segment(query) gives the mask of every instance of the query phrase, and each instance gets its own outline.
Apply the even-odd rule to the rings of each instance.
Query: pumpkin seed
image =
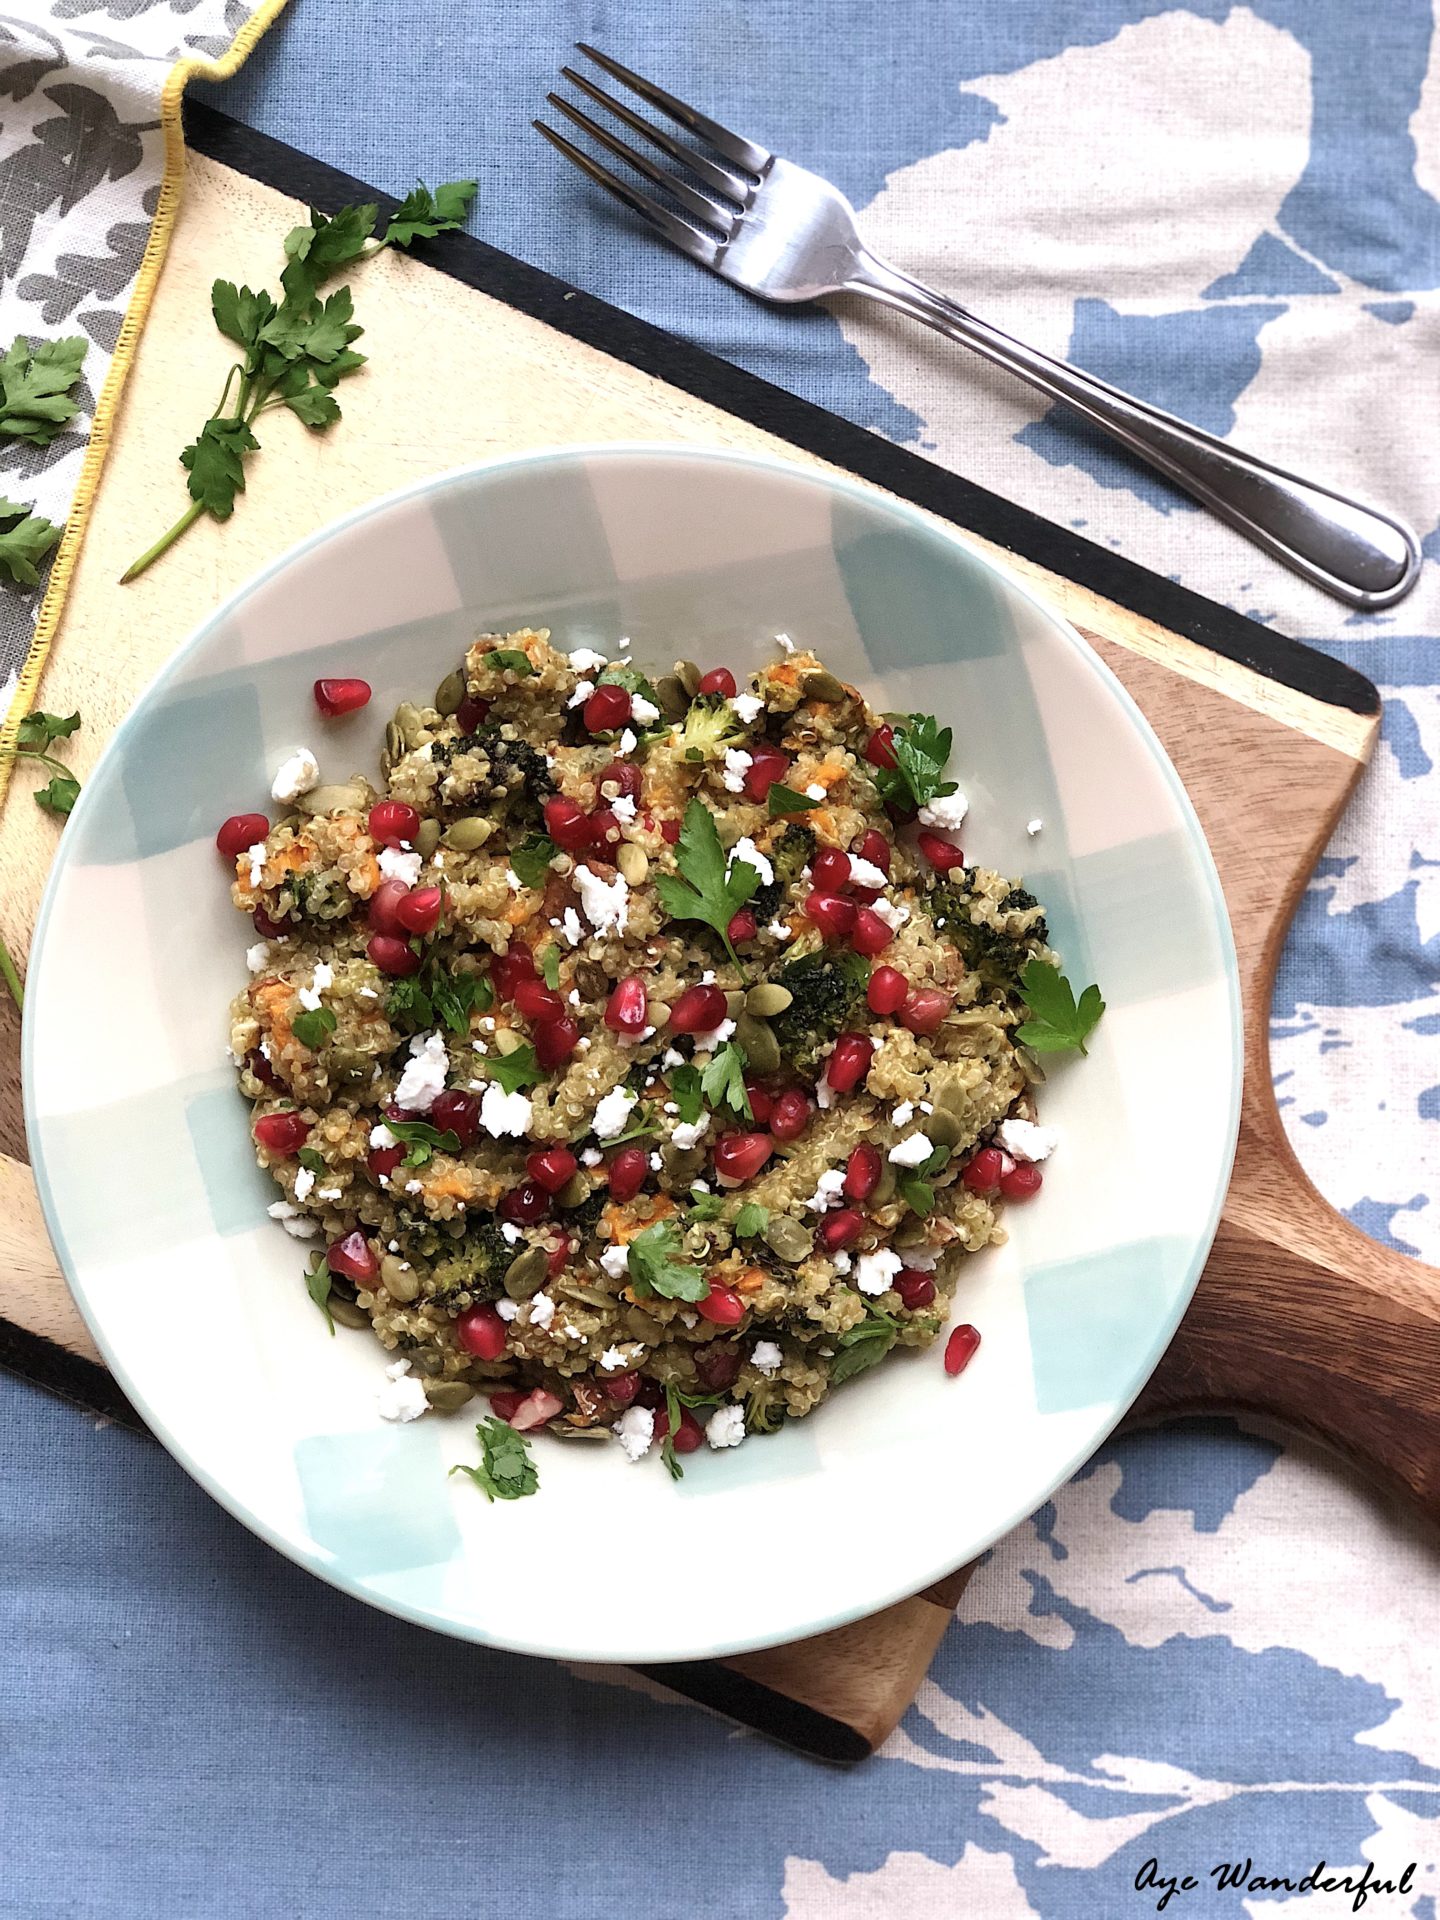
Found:
[[[674,676],[688,697],[693,699],[697,692],[700,680],[702,676],[699,668],[692,662],[685,660],[674,662]]]
[[[959,1075],[949,1074],[932,1083],[930,1091],[932,1102],[937,1110],[943,1108],[951,1112],[962,1113],[969,1105],[969,1095]]]
[[[474,1389],[468,1381],[454,1379],[427,1380],[424,1384],[425,1397],[433,1410],[442,1413],[456,1412],[474,1397]]]
[[[414,843],[415,849],[427,860],[433,855],[440,842],[441,832],[441,823],[432,817],[422,820],[416,834]]]
[[[548,1275],[548,1257],[541,1247],[531,1246],[519,1253],[506,1269],[503,1279],[505,1291],[513,1300],[529,1299],[542,1287]]]
[[[896,1169],[887,1161],[883,1166],[878,1182],[872,1192],[870,1205],[877,1207],[892,1199],[897,1191],[898,1179]]]
[[[736,1019],[746,1011],[747,997],[744,991],[736,989],[726,992],[725,997],[727,1018]]]
[[[513,1028],[498,1028],[494,1036],[494,1044],[501,1055],[508,1056],[526,1044],[523,1035]]]
[[[474,851],[486,843],[494,833],[494,822],[478,816],[466,816],[452,823],[445,831],[442,837],[445,845],[459,851]]]
[[[907,1213],[906,1218],[902,1219],[896,1230],[896,1243],[902,1247],[919,1245],[927,1242],[929,1238],[929,1228],[926,1220],[912,1213]]]
[[[959,1145],[968,1130],[958,1114],[951,1109],[937,1105],[932,1113],[924,1118],[924,1131],[933,1143],[953,1148]]]
[[[802,682],[802,691],[807,697],[828,702],[844,701],[848,696],[846,687],[830,672],[821,669],[808,671]]]
[[[670,719],[678,719],[683,717],[688,707],[690,698],[677,674],[671,673],[660,677],[655,683],[656,700],[664,714]]]
[[[404,752],[404,743],[402,733],[393,720],[387,723],[385,730],[385,751],[387,759],[392,762],[398,760]]]
[[[411,702],[401,702],[396,708],[394,716],[394,724],[399,732],[404,748],[409,751],[419,744],[419,737],[423,729],[423,722],[419,711]]]
[[[793,998],[791,991],[776,982],[761,982],[750,988],[745,998],[745,1011],[759,1018],[770,1018],[783,1012],[792,1004]]]
[[[386,1253],[380,1261],[380,1273],[386,1289],[392,1300],[406,1305],[417,1297],[419,1290],[419,1277],[414,1268],[399,1260],[396,1256]]]
[[[736,1018],[736,1040],[745,1050],[748,1066],[759,1076],[778,1072],[783,1062],[780,1045],[769,1025],[744,1010]]]
[[[797,1265],[809,1256],[813,1249],[813,1233],[792,1216],[776,1214],[771,1217],[764,1228],[762,1237],[779,1258],[792,1265]]]
[[[608,994],[610,983],[609,978],[602,966],[588,959],[579,961],[575,970],[575,979],[583,994],[589,999],[598,999]]]
[[[451,717],[458,712],[467,692],[464,672],[458,668],[449,673],[440,683],[434,696],[434,706],[441,717]]]
[[[638,886],[646,879],[649,867],[649,860],[645,850],[636,843],[626,841],[619,847],[616,858],[617,869],[629,885]]]
[[[298,810],[310,816],[332,814],[343,810],[358,811],[365,809],[370,791],[362,782],[315,786],[309,793],[298,796],[294,803]]]
[[[609,1429],[604,1426],[577,1427],[573,1426],[551,1424],[547,1430],[552,1437],[563,1440],[601,1442],[609,1439]]]
[[[411,1371],[415,1374],[429,1379],[437,1377],[441,1374],[444,1363],[444,1355],[437,1351],[421,1348],[410,1353]]]
[[[583,1174],[576,1172],[559,1191],[556,1197],[557,1204],[565,1209],[580,1205],[588,1196],[590,1189],[589,1181]]]
[[[355,1303],[333,1293],[327,1303],[333,1319],[340,1325],[353,1329],[363,1329],[371,1326],[370,1317]]]
[[[659,1323],[638,1307],[630,1307],[624,1314],[624,1324],[630,1337],[649,1345],[657,1344],[663,1337],[663,1329]]]

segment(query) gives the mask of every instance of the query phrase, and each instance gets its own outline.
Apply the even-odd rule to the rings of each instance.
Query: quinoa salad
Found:
[[[493,1499],[534,1490],[526,1433],[613,1443],[630,1461],[731,1448],[813,1413],[830,1392],[900,1349],[942,1345],[944,1367],[959,1374],[981,1343],[977,1327],[949,1323],[967,1257],[1004,1240],[1003,1207],[1035,1196],[1057,1137],[1035,1110],[1044,1057],[1083,1047],[1104,1006],[1092,986],[1076,1000],[1049,947],[1044,907],[1019,883],[966,860],[958,841],[967,806],[949,771],[952,736],[928,715],[880,715],[813,656],[779,635],[773,661],[742,683],[726,666],[648,674],[628,661],[527,630],[480,637],[430,698],[398,706],[376,772],[336,775],[354,749],[344,718],[371,700],[363,679],[316,681],[312,738],[275,772],[272,814],[236,814],[216,835],[254,935],[228,1033],[259,1163],[279,1189],[269,1213],[309,1254],[303,1284],[331,1328],[370,1330],[387,1353],[377,1411],[389,1421],[488,1406],[475,1478]]]

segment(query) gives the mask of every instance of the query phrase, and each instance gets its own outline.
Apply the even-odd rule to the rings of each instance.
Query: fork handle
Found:
[[[1416,536],[1404,522],[1248,454],[1074,366],[1025,345],[864,250],[846,287],[908,314],[1013,373],[1052,398],[1066,403],[1287,565],[1339,599],[1360,609],[1377,609],[1394,604],[1414,586],[1422,560]]]

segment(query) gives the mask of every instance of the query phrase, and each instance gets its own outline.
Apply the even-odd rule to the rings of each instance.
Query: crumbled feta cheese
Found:
[[[964,793],[958,790],[950,795],[936,798],[920,808],[918,817],[921,824],[932,828],[958,830],[963,823],[968,811],[968,800]]]
[[[913,1117],[915,1110],[915,1104],[911,1101],[905,1100],[896,1105],[891,1114],[891,1120],[893,1125],[898,1128],[904,1128]]]
[[[758,1371],[767,1376],[773,1375],[781,1365],[783,1357],[781,1349],[777,1343],[769,1341],[759,1341],[751,1351],[750,1362]]]
[[[662,1056],[662,1065],[669,1067],[676,1067],[684,1064],[684,1056],[673,1046],[667,1048]]]
[[[1017,1161],[1028,1162],[1041,1162],[1048,1158],[1059,1144],[1059,1134],[1055,1129],[1039,1125],[1020,1118],[1011,1118],[1002,1122],[996,1131],[996,1143]]]
[[[570,651],[568,655],[569,665],[578,673],[599,672],[608,664],[606,656],[592,649],[582,647]]]
[[[692,1150],[709,1129],[709,1114],[702,1114],[698,1120],[692,1123],[680,1123],[674,1129],[671,1136],[672,1144],[680,1151]]]
[[[678,1114],[679,1110],[679,1106],[675,1101],[667,1100],[662,1105],[662,1112],[668,1115]]]
[[[598,1140],[612,1139],[623,1131],[630,1111],[637,1103],[637,1095],[622,1085],[614,1088],[599,1101],[592,1116],[592,1129]]]
[[[654,1414],[651,1409],[632,1405],[617,1420],[611,1429],[630,1463],[638,1462],[648,1451],[652,1443],[654,1431]]]
[[[629,889],[623,875],[617,873],[612,882],[607,882],[586,865],[580,865],[574,876],[583,910],[592,927],[601,932],[612,931],[623,933],[628,922]]]
[[[618,642],[619,649],[622,653],[630,650],[632,643],[630,636],[626,635],[622,635]]]
[[[286,1232],[298,1239],[309,1239],[319,1232],[319,1223],[310,1218],[299,1215],[297,1209],[285,1201],[278,1201],[267,1207],[267,1213],[271,1218],[279,1220]]]
[[[920,1103],[920,1109],[922,1113],[929,1114],[934,1113],[934,1103],[930,1101],[922,1099]]]
[[[716,977],[714,969],[708,968],[701,974],[700,985],[709,985],[714,984]]]
[[[607,1247],[600,1257],[600,1266],[611,1278],[618,1279],[625,1277],[628,1272],[628,1248],[623,1244],[616,1244]]]
[[[1041,818],[1037,817],[1027,822],[1026,830],[1028,836],[1033,837],[1039,834],[1043,827],[1043,822]]]
[[[660,709],[644,695],[634,694],[632,698],[631,712],[633,717],[643,727],[647,727],[655,723],[660,718]]]
[[[782,942],[787,942],[792,938],[791,929],[787,923],[777,918],[768,923],[764,930],[772,938]]]
[[[890,1287],[894,1278],[904,1267],[900,1256],[889,1248],[881,1248],[874,1251],[860,1254],[855,1265],[856,1284],[861,1292],[873,1297],[885,1293]]]
[[[845,1173],[838,1169],[828,1169],[819,1176],[816,1191],[805,1204],[808,1210],[823,1213],[838,1202],[843,1192]]]
[[[610,804],[610,809],[618,820],[626,823],[633,822],[637,813],[637,804],[634,798],[628,795],[619,795]]]
[[[744,1408],[737,1404],[728,1404],[718,1408],[706,1424],[706,1437],[710,1447],[717,1450],[738,1446],[746,1437]]]
[[[693,1046],[696,1053],[712,1052],[732,1036],[737,1025],[733,1019],[727,1018],[715,1028],[704,1033],[698,1033],[693,1036]]]
[[[660,1172],[663,1167],[663,1156],[657,1151],[652,1151],[649,1157],[649,1167],[652,1172]]]
[[[850,881],[853,885],[866,889],[882,890],[889,884],[888,875],[879,867],[871,862],[852,854],[850,858]]]
[[[828,1110],[834,1106],[836,1096],[834,1090],[830,1085],[826,1076],[823,1072],[817,1083],[815,1090],[817,1106],[822,1111]]]
[[[806,787],[804,791],[806,797],[818,803],[823,803],[827,798],[827,789],[819,783],[812,783]]]
[[[726,791],[736,794],[744,792],[746,776],[753,763],[753,756],[741,749],[727,748],[725,752],[722,783]]]
[[[363,997],[374,1001],[380,997],[376,989],[368,987],[361,987],[357,989],[357,997]]]
[[[628,727],[622,731],[618,745],[620,755],[625,756],[633,753],[638,743],[637,735]]]
[[[843,1249],[832,1256],[833,1265],[837,1274],[846,1275],[850,1273],[853,1263],[852,1255],[847,1249]]]
[[[512,893],[517,893],[522,890],[523,883],[517,873],[511,868],[507,868],[506,873],[507,885]]]
[[[909,908],[882,897],[872,902],[872,911],[894,932],[898,931],[911,916]]]
[[[567,1320],[563,1325],[561,1331],[566,1338],[576,1341],[583,1341],[586,1336],[571,1322]]]
[[[411,1040],[409,1048],[410,1055],[395,1091],[395,1101],[402,1108],[413,1111],[428,1112],[439,1094],[444,1090],[448,1065],[446,1046],[443,1036],[439,1032],[426,1036],[417,1036]]]
[[[525,1237],[518,1227],[511,1220],[503,1220],[500,1224],[500,1237],[505,1243],[507,1247],[518,1247],[520,1243]]]
[[[282,763],[275,776],[272,786],[272,797],[278,802],[287,803],[314,789],[320,782],[320,768],[315,755],[307,748],[301,747]]]
[[[556,1302],[547,1292],[541,1291],[533,1296],[530,1303],[529,1324],[547,1330],[552,1323],[556,1309]]]
[[[583,930],[577,912],[573,906],[566,906],[561,923],[561,928],[568,943],[572,948],[579,945],[583,937]]]
[[[611,1346],[602,1353],[599,1360],[600,1367],[608,1371],[623,1371],[630,1365],[630,1357],[618,1347]]]
[[[429,1403],[425,1395],[422,1380],[412,1374],[409,1360],[403,1359],[386,1367],[384,1382],[377,1393],[377,1408],[380,1418],[389,1421],[407,1423],[418,1418],[428,1410]]]
[[[734,695],[730,704],[744,725],[752,725],[764,707],[764,700],[758,696],[746,693]]]
[[[531,1100],[521,1092],[506,1092],[499,1082],[490,1082],[481,1101],[480,1122],[483,1129],[493,1138],[508,1136],[522,1138],[528,1134],[533,1118],[533,1106]]]
[[[909,1268],[926,1272],[933,1271],[937,1266],[945,1250],[941,1247],[910,1246],[906,1250],[906,1263]]]
[[[919,1167],[933,1152],[933,1142],[924,1132],[915,1132],[891,1149],[888,1156],[890,1163],[907,1168]]]
[[[343,1197],[342,1192],[339,1188],[332,1187],[319,1190],[316,1197],[321,1200],[329,1202],[338,1201]],[[297,1181],[297,1192],[298,1190],[298,1179]]]
[[[264,970],[269,961],[271,948],[267,942],[262,940],[247,948],[245,957],[248,970],[253,974],[259,974]]]
[[[381,848],[377,856],[377,863],[382,874],[388,879],[400,880],[408,887],[414,888],[418,883],[423,863],[422,854],[412,851],[405,851],[388,845]]]
[[[698,1315],[687,1309],[680,1311],[679,1317],[683,1325],[688,1329],[692,1329],[698,1325]]]
[[[503,1322],[509,1323],[515,1320],[519,1311],[519,1303],[513,1299],[501,1298],[495,1302],[496,1312]]]
[[[321,1005],[320,981],[318,977],[321,970],[317,967],[316,974],[310,985],[299,988],[297,994],[300,1005],[308,1011],[318,1010]]]
[[[758,850],[752,838],[745,836],[737,841],[731,851],[727,865],[727,871],[738,861],[746,862],[756,870],[761,885],[770,885],[774,878],[773,867],[765,855]]]
[[[417,1178],[409,1180],[405,1184],[404,1191],[408,1194],[415,1194],[423,1192],[423,1183]]]
[[[263,840],[251,845],[246,851],[245,856],[249,864],[249,884],[252,889],[261,887],[263,883],[264,871],[268,855],[266,844]]]
[[[568,709],[573,709],[583,706],[595,690],[594,682],[589,680],[581,680],[577,684],[567,703]]]
[[[386,1149],[399,1144],[396,1138],[388,1126],[383,1123],[378,1123],[371,1128],[369,1135],[369,1144],[372,1149]]]
[[[589,1169],[602,1164],[603,1155],[598,1148],[586,1148],[580,1155],[581,1164]]]
[[[783,652],[789,655],[795,652],[795,643],[787,633],[778,633],[773,636],[776,645],[780,647]]]
[[[309,1168],[301,1167],[296,1172],[294,1183],[294,1196],[296,1201],[303,1202],[308,1198],[315,1185],[317,1176]]]

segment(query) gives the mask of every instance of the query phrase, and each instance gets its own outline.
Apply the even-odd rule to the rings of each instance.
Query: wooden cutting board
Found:
[[[1181,1330],[1132,1418],[1196,1409],[1254,1409],[1330,1438],[1440,1513],[1440,1274],[1366,1239],[1318,1197],[1291,1154],[1271,1093],[1265,1033],[1274,967],[1295,902],[1373,746],[1380,712],[1375,688],[1356,674],[464,236],[434,244],[426,263],[383,255],[354,278],[372,366],[344,392],[345,421],[322,439],[282,421],[229,525],[203,524],[137,585],[120,590],[118,574],[184,504],[176,453],[215,405],[227,358],[209,320],[209,285],[217,273],[262,285],[276,273],[281,239],[309,201],[327,208],[375,196],[361,185],[204,109],[187,119],[193,160],[183,211],[141,345],[42,696],[48,708],[85,714],[70,755],[82,776],[144,682],[215,602],[283,548],[354,505],[430,472],[527,446],[640,438],[761,450],[848,471],[965,530],[1070,618],[1142,705],[1184,779],[1212,843],[1234,926],[1245,993],[1246,1083],[1239,1157],[1214,1252]],[[964,1569],[926,1593],[827,1636],[734,1660],[650,1669],[665,1684],[823,1758],[857,1759],[886,1737],[915,1694],[967,1577]],[[134,1422],[76,1313],[44,1237],[18,1113],[18,1028],[7,1000],[0,1012],[0,1361],[75,1400]],[[0,815],[0,932],[23,955],[56,836],[20,774]],[[443,380],[413,343],[444,340]]]

